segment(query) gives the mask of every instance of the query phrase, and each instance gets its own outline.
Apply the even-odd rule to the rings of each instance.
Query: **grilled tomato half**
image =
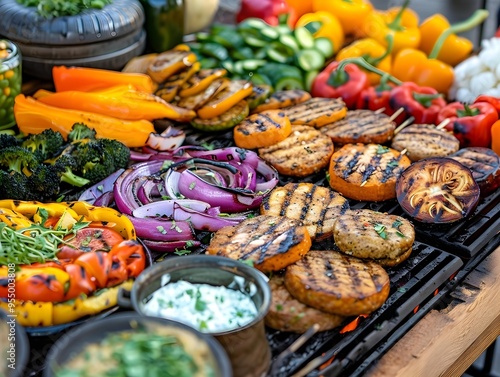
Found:
[[[466,218],[475,208],[480,198],[480,189],[469,169],[454,159],[442,157],[435,157],[421,160],[412,164],[401,174],[396,183],[397,200],[406,213],[418,221],[426,223],[450,223]]]

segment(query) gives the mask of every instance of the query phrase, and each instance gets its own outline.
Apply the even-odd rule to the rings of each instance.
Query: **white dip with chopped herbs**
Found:
[[[232,330],[250,323],[257,315],[258,311],[250,296],[240,291],[220,286],[214,286],[206,284],[194,284],[184,281],[178,281],[165,285],[153,293],[143,307],[144,314],[175,320],[182,322],[206,333],[214,333]]]

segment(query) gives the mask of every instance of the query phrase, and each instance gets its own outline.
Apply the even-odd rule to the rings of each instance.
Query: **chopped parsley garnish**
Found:
[[[378,223],[374,223],[376,224],[373,224],[374,229],[381,238],[385,240],[387,237],[386,229],[385,225]]]

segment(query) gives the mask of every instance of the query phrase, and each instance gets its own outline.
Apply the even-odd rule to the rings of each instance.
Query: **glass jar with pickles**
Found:
[[[22,74],[21,54],[17,46],[12,42],[8,40],[4,40],[0,39],[0,130],[10,128],[15,124],[14,111],[14,98],[21,92]]]

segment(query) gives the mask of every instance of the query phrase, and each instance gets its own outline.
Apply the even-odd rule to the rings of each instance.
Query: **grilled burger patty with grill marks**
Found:
[[[285,331],[299,333],[303,333],[315,324],[319,325],[319,331],[326,331],[337,327],[341,325],[345,317],[324,312],[305,305],[293,297],[284,285],[284,276],[273,275],[268,282],[270,287],[272,296],[270,308],[265,318],[265,324],[269,327],[281,331]]]
[[[235,226],[225,227],[215,232],[206,251],[210,254],[223,256],[237,260],[248,260],[253,262],[255,268],[265,272],[277,271],[300,259],[307,253],[311,246],[311,239],[307,230],[300,221],[283,217],[262,215],[247,219]]]
[[[396,181],[404,169],[410,166],[411,162],[408,157],[393,149],[377,144],[346,144],[332,155],[329,168],[330,182],[331,187],[346,197],[357,200],[376,201],[381,201],[390,199],[396,197],[395,187]]]
[[[334,149],[333,143],[328,137],[323,135],[317,130],[309,126],[301,125],[294,125],[292,128],[292,133],[284,140],[269,147],[257,149],[259,156],[274,166],[279,173],[286,175],[297,177],[304,177],[317,172],[327,166]]]
[[[392,148],[401,151],[407,149],[407,155],[412,161],[416,161],[430,157],[445,157],[459,150],[459,140],[453,134],[441,129],[437,129],[435,125],[427,124],[414,124],[405,128],[395,135],[392,141]]]
[[[355,143],[377,143],[382,144],[392,139],[396,125],[387,115],[382,113],[378,114],[369,110],[354,110],[348,111],[345,118],[336,122],[328,124],[321,128],[321,132],[331,138],[334,143],[342,144]]]
[[[368,209],[361,209],[359,210],[351,210],[342,215],[338,216],[333,227],[333,235],[335,243],[342,252],[355,257],[372,259],[385,266],[393,266],[399,264],[409,257],[415,238],[415,233],[414,228],[409,221],[399,216],[386,214]]]
[[[306,256],[299,261],[287,267],[285,275],[285,284],[290,294],[303,303],[322,311],[343,316],[351,316],[370,313],[379,308],[386,300],[390,291],[390,279],[383,267],[373,261],[365,261],[334,251],[323,251],[311,250]]]
[[[260,208],[260,213],[264,215],[283,216],[294,219],[300,220],[307,228],[312,239],[324,239],[332,234],[333,225],[337,217],[349,210],[349,204],[347,200],[339,194],[328,188],[307,183],[289,183],[284,186],[273,189],[269,195],[265,197]]]
[[[345,117],[347,112],[347,108],[344,102],[338,98],[326,98],[316,97],[310,99],[307,101],[284,109],[285,114],[288,116],[292,124],[302,124],[318,128],[325,126],[325,125],[339,120]]]

